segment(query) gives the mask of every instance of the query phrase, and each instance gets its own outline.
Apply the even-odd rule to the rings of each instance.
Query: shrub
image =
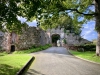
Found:
[[[68,44],[67,43],[66,39],[62,40],[64,41],[64,44]]]
[[[94,44],[87,44],[79,46],[84,49],[86,51],[96,51],[96,45]]]

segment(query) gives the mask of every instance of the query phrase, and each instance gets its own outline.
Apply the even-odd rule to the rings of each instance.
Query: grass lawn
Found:
[[[10,54],[0,53],[0,75],[16,75],[16,74],[28,61],[29,59],[30,61],[31,56],[24,54]]]
[[[94,51],[91,51],[81,52],[70,50],[70,54],[71,53],[76,56],[79,57],[92,61],[99,63],[100,63],[100,57],[96,56]]]
[[[39,51],[44,50],[50,47],[51,45],[48,44],[44,46],[41,46],[34,48],[26,50],[21,50],[13,52],[13,54],[7,54],[6,52],[4,53],[0,53],[0,75],[16,75],[17,72],[30,60],[31,56],[27,55],[33,52],[35,52]]]

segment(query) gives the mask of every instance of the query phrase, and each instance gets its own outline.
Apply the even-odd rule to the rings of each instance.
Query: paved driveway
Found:
[[[100,75],[100,65],[88,62],[77,58],[69,54],[69,53],[65,48],[61,47],[52,47],[48,49],[40,52],[33,53],[32,55],[35,56],[35,60],[34,61],[25,75]]]

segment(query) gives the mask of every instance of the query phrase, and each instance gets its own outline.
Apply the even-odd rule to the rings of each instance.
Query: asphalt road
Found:
[[[61,47],[52,47],[48,49],[40,52],[32,53],[31,55],[35,56],[35,60],[34,61],[28,70],[25,75],[100,75],[100,65],[96,64],[86,61],[79,59],[71,55],[70,54],[65,48]]]

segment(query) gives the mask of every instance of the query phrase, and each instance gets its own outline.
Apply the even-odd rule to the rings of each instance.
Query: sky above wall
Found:
[[[87,22],[87,24],[83,24],[81,36],[83,36],[81,37],[90,41],[95,40],[93,39],[97,39],[97,32],[95,30],[95,21],[89,21],[91,22]],[[21,22],[25,22],[30,26],[35,26],[36,28],[37,24],[36,20],[35,20],[31,22],[26,22],[26,19],[21,17],[18,17],[19,20],[21,20]]]
[[[18,17],[18,18],[22,23],[25,22],[30,26],[35,26],[36,28],[37,24],[36,20],[34,20],[31,22],[26,22],[27,20],[26,19],[22,17]]]

